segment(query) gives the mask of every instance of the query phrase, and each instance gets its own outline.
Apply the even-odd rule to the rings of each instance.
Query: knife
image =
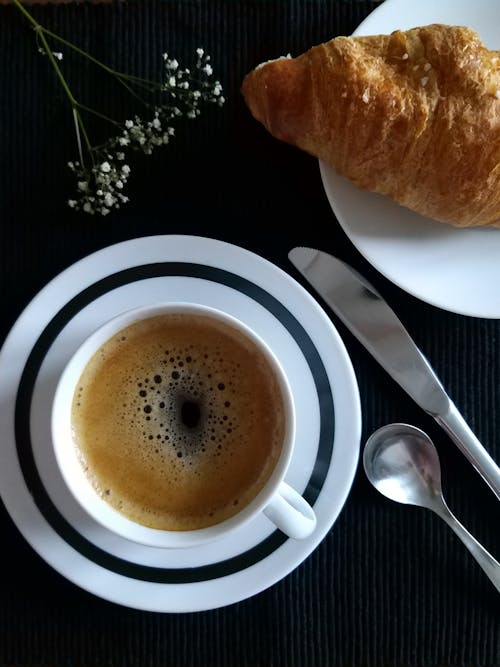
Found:
[[[324,252],[309,248],[298,247],[291,250],[288,256],[291,262],[348,328],[388,373],[409,395],[417,404],[437,421],[488,484],[500,500],[500,469],[476,437],[448,395],[428,362],[394,312],[370,283],[351,267],[337,258]]]

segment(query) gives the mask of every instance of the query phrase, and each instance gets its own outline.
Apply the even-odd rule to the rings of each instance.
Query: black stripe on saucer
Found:
[[[320,413],[320,434],[318,452],[311,476],[303,495],[312,506],[323,486],[331,460],[334,436],[334,406],[330,384],[321,358],[309,335],[297,320],[274,296],[245,278],[221,269],[199,264],[176,262],[167,262],[141,265],[114,273],[89,286],[74,297],[57,312],[38,338],[27,360],[19,384],[15,408],[15,434],[17,451],[22,473],[29,491],[42,515],[63,540],[83,556],[110,571],[138,580],[168,584],[200,582],[231,575],[263,560],[289,539],[278,530],[246,552],[216,563],[192,568],[162,568],[132,563],[108,553],[90,542],[65,520],[51,500],[38,473],[33,454],[30,427],[30,414],[33,391],[42,362],[57,336],[70,320],[85,306],[110,291],[133,282],[167,276],[194,277],[222,284],[243,293],[263,306],[277,318],[295,340],[309,365],[318,393]]]

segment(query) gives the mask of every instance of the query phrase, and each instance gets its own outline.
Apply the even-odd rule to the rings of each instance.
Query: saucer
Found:
[[[0,353],[0,422],[4,430],[0,479],[0,495],[15,524],[37,553],[57,571],[78,586],[106,600],[134,608],[160,612],[186,612],[206,610],[234,603],[259,593],[287,575],[313,551],[333,525],[351,489],[358,461],[361,421],[358,389],[350,360],[337,330],[315,300],[290,276],[263,258],[236,246],[206,238],[186,236],[154,236],[119,243],[92,254],[62,272],[37,295],[17,320]],[[81,342],[100,325],[123,311],[160,301],[194,301],[224,310],[244,321],[274,350],[289,379],[297,410],[297,442],[286,478],[314,507],[317,517],[316,531],[306,540],[287,539],[262,514],[224,538],[198,548],[166,550],[132,543],[105,530],[86,515],[67,489],[56,467],[50,436],[51,403],[60,373]]]

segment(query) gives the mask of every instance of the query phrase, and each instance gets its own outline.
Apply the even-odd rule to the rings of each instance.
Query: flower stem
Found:
[[[49,45],[45,37],[43,28],[24,7],[19,0],[13,0],[15,5],[24,15],[33,26],[52,65],[60,81],[60,82],[70,101],[73,106],[77,106],[77,102],[74,97],[60,69]]]
[[[81,103],[78,103],[78,108],[86,112],[104,120],[115,126],[121,130],[122,129],[122,125],[116,121],[102,113]]]
[[[77,46],[71,42],[68,41],[59,35],[43,27],[42,28],[43,32],[48,36],[53,39],[59,42],[65,46],[71,49],[80,55],[86,58],[109,73],[111,74],[115,74],[114,70],[107,65],[90,54]]]
[[[44,33],[45,35],[58,42],[77,53],[116,78],[119,83],[132,95],[144,104],[144,99],[134,91],[126,81],[130,81],[136,83],[137,85],[141,84],[145,87],[149,85],[158,87],[155,83],[139,77],[135,77],[115,70],[110,67],[87,52],[67,40],[38,24],[21,5],[20,7],[23,12],[30,20],[35,27],[38,34]],[[18,0],[14,0],[15,4],[19,6]]]
[[[155,87],[159,87],[157,83],[141,77],[139,77],[115,70],[76,45],[57,34],[50,31],[42,26],[39,28],[49,37],[59,42],[68,48],[69,48],[115,77],[120,80],[127,80]],[[14,0],[16,3],[18,0]]]
[[[46,53],[49,58],[59,80],[73,107],[77,107],[78,103],[74,97],[66,81],[47,41],[43,32],[43,28],[41,26],[36,28],[37,34],[38,34],[44,49]]]
[[[59,68],[45,37],[46,36],[62,44],[101,68],[109,74],[116,78],[119,83],[133,96],[146,106],[149,106],[144,100],[129,84],[133,84],[151,92],[158,89],[160,87],[158,83],[147,79],[115,70],[76,45],[57,34],[47,29],[37,22],[21,3],[20,0],[13,0],[14,4],[24,15],[34,28],[44,48],[52,63],[64,89],[68,96],[73,106],[81,106],[74,98]]]
[[[79,122],[78,113],[76,107],[73,107],[73,116],[76,136],[79,156],[80,160],[80,164],[84,167],[84,161],[81,140]]]
[[[72,107],[77,142],[79,154],[82,166],[84,166],[84,161],[82,148],[81,135],[83,137],[86,147],[92,158],[92,147],[79,110],[80,105],[74,96],[59,66],[47,41],[45,33],[53,35],[45,30],[32,16],[18,0],[13,0],[14,4],[24,15],[33,26],[42,46],[50,61],[58,78],[60,83],[68,98]]]
[[[36,28],[39,26],[38,22],[37,22],[18,0],[13,0],[14,5],[20,10],[31,24]]]

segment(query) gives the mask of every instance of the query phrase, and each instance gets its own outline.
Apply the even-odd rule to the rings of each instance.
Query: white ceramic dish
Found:
[[[286,576],[313,551],[333,525],[349,493],[358,462],[361,421],[358,390],[351,363],[341,339],[326,314],[299,284],[271,263],[241,248],[214,240],[185,236],[159,236],[142,238],[114,245],[88,256],[59,275],[37,295],[15,323],[0,353],[0,421],[2,432],[0,455],[0,495],[15,524],[39,555],[66,578],[97,596],[129,607],[160,612],[189,612],[224,606],[257,594]],[[57,470],[50,440],[50,408],[58,377],[69,358],[88,334],[117,313],[160,300],[198,301],[241,317],[275,350],[287,374],[297,406],[297,435],[301,445],[296,447],[286,479],[314,505],[318,526],[310,538],[299,541],[286,538],[262,515],[232,535],[199,548],[167,550],[135,544],[106,531],[85,514],[69,492]]]
[[[363,256],[379,271],[402,289],[428,303],[446,310],[465,315],[488,318],[500,318],[500,228],[456,229],[448,225],[421,217],[398,205],[385,197],[360,190],[325,164],[320,162],[320,170],[325,190],[332,208],[344,231]],[[500,37],[497,29],[500,24],[500,4],[494,0],[421,0],[415,3],[405,0],[386,0],[355,31],[355,35],[379,34],[437,22],[468,26],[476,30],[489,48],[500,49]]]

